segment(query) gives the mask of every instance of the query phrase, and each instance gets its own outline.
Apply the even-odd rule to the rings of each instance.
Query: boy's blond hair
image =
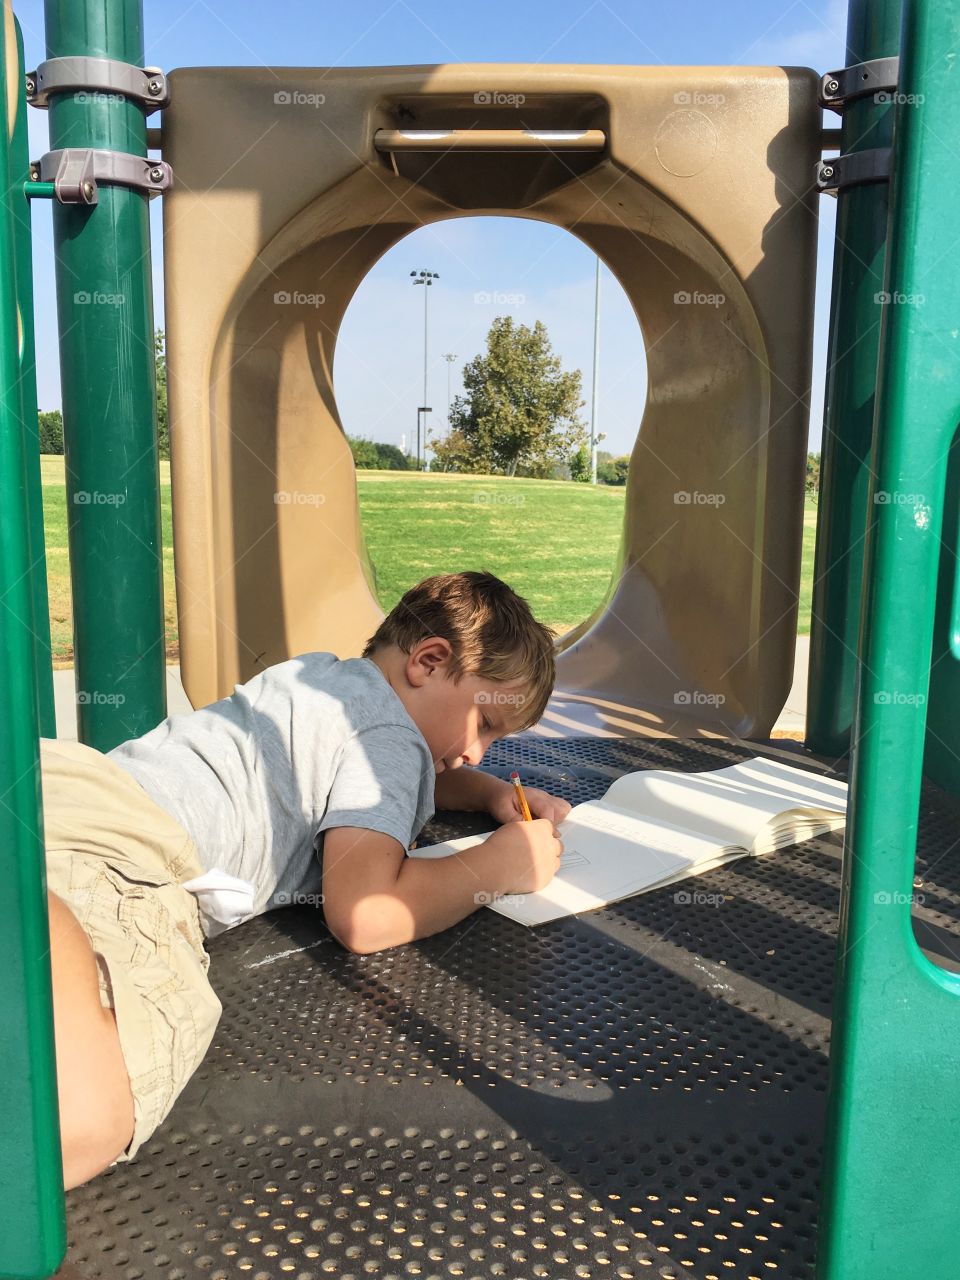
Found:
[[[461,572],[431,576],[406,592],[386,617],[365,646],[362,657],[370,658],[379,648],[394,644],[407,654],[423,639],[434,636],[445,638],[452,647],[452,676],[456,680],[469,673],[497,683],[519,683],[521,689],[503,697],[511,706],[504,706],[515,731],[530,727],[541,718],[555,682],[554,638],[550,630],[534,618],[527,602],[500,579],[488,572]]]

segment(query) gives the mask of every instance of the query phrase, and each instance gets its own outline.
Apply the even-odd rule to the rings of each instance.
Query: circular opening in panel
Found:
[[[333,375],[339,413],[356,461],[362,529],[381,607],[387,612],[405,590],[432,573],[477,569],[493,571],[528,599],[536,615],[562,635],[592,616],[607,595],[623,528],[626,466],[639,429],[646,393],[647,370],[642,335],[630,300],[612,273],[601,264],[597,306],[597,256],[572,233],[547,223],[515,217],[464,217],[417,229],[385,254],[362,280],[344,316],[337,340]],[[597,484],[592,483],[591,425],[596,438]],[[594,400],[595,341],[598,373]]]

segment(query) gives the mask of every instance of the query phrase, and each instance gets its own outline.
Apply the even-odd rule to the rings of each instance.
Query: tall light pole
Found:
[[[432,285],[434,279],[438,279],[440,274],[426,270],[410,272],[413,285],[425,285],[424,300],[424,371],[423,400],[417,414],[417,448],[418,470],[424,469],[421,465],[421,440],[420,431],[421,415],[423,415],[424,426],[423,431],[423,460],[425,460],[427,427],[425,414],[430,411],[427,401],[428,397],[428,287]]]
[[[450,379],[452,363],[459,357],[454,353],[444,353],[443,357],[447,364],[447,415],[446,422],[448,436],[451,428],[450,419],[451,397],[451,386]]]
[[[591,462],[591,483],[596,486],[597,480],[597,439],[599,347],[600,291],[600,258],[598,254],[596,260],[593,369],[592,389],[590,450]]]

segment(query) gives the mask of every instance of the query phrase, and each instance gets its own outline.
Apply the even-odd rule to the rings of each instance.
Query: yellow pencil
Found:
[[[532,821],[532,816],[518,773],[515,771],[511,773],[511,780],[516,789],[519,799],[522,813],[525,821]]]

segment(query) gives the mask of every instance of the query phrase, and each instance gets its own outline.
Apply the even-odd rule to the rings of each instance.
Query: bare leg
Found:
[[[133,1101],[113,1010],[101,1006],[96,962],[90,942],[70,908],[54,893],[48,892],[54,1015],[61,1138],[65,1188],[69,1189],[85,1182],[106,1168],[127,1147],[135,1127]]]

